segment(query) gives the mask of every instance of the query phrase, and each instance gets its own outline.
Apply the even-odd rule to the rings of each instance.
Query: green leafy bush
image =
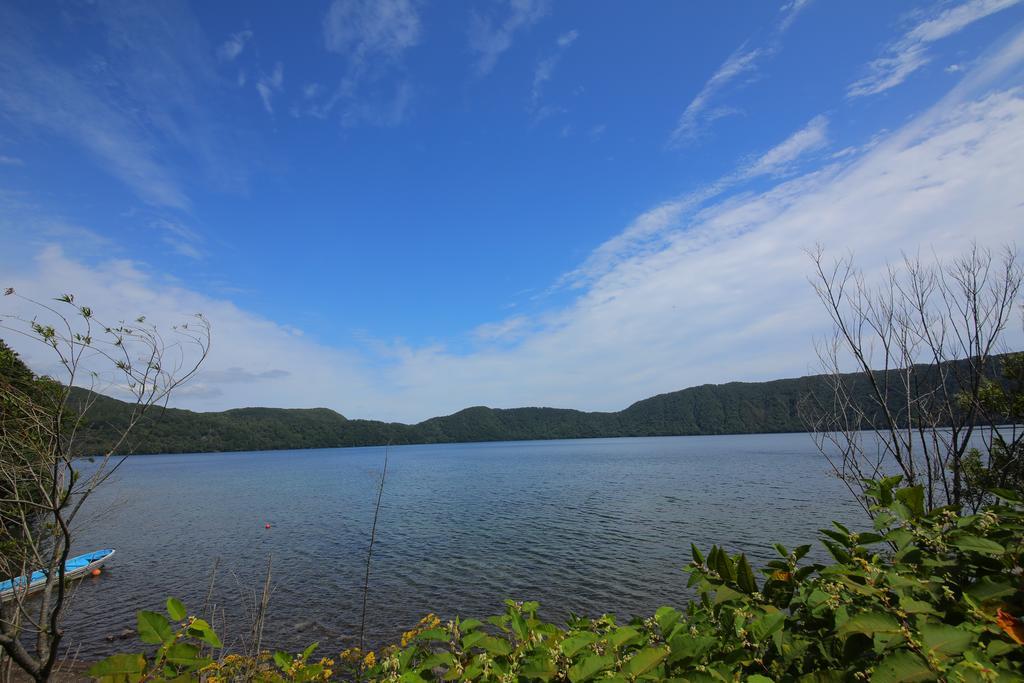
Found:
[[[693,546],[693,560],[686,570],[700,597],[681,610],[663,606],[652,617],[621,624],[612,616],[572,618],[564,628],[539,619],[537,602],[507,602],[505,613],[484,620],[458,619],[445,623],[431,614],[403,636],[401,642],[377,652],[344,651],[340,656],[338,676],[371,681],[636,681],[640,680],[713,681],[1024,681],[1024,579],[1021,560],[1024,549],[1024,501],[1009,491],[994,491],[1000,500],[977,514],[962,516],[949,507],[925,513],[921,487],[898,488],[898,476],[869,484],[875,519],[873,531],[854,533],[838,523],[823,532],[822,541],[835,561],[827,566],[802,562],[810,546],[788,549],[776,543],[778,557],[756,573],[745,557],[714,547],[705,554]],[[162,642],[158,655],[129,677],[104,680],[138,681],[167,664],[168,631],[146,623],[149,642]],[[187,681],[213,675],[230,680],[218,663],[164,670]],[[277,669],[252,677],[258,680],[298,680],[286,665],[299,661],[282,654]],[[93,668],[96,676],[107,663],[127,656],[120,654]],[[334,674],[327,666],[316,670],[321,680]]]

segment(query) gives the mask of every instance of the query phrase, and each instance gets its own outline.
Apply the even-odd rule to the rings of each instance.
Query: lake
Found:
[[[374,645],[396,639],[425,614],[483,616],[501,612],[504,598],[540,600],[542,617],[560,622],[570,613],[597,616],[608,610],[622,617],[651,615],[660,604],[683,604],[690,596],[682,568],[690,559],[690,542],[706,551],[713,542],[748,554],[755,566],[774,556],[770,540],[792,546],[817,540],[817,530],[834,519],[866,529],[867,519],[805,434],[781,434],[518,442],[391,447],[374,548],[367,621],[367,640]],[[86,661],[139,645],[136,640],[106,640],[134,626],[137,609],[161,610],[166,596],[179,596],[194,613],[203,608],[215,562],[219,561],[212,592],[218,630],[237,645],[271,559],[273,591],[263,647],[299,649],[316,640],[327,655],[351,645],[358,629],[366,553],[385,448],[357,448],[267,452],[140,456],[129,458],[89,502],[75,543],[77,552],[113,546],[118,553],[101,575],[79,583],[66,625],[69,643]],[[825,559],[819,543],[810,558]]]

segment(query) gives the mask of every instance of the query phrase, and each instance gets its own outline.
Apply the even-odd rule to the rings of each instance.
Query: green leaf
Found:
[[[848,636],[853,633],[860,633],[870,636],[876,633],[895,633],[900,632],[900,626],[896,619],[888,614],[880,612],[865,612],[853,616],[840,627],[839,634],[844,637]]]
[[[454,656],[451,652],[443,651],[431,655],[420,664],[417,669],[420,672],[433,669],[440,666],[451,667],[455,664],[456,660]]]
[[[569,668],[568,674],[569,680],[573,683],[580,683],[589,679],[598,673],[612,667],[615,663],[615,658],[611,655],[599,655],[595,654],[587,657],[578,663]]]
[[[172,664],[182,666],[192,665],[196,663],[199,655],[199,647],[190,643],[175,643],[168,648],[166,655],[166,660]]]
[[[484,623],[479,620],[475,619],[466,619],[466,620],[459,622],[459,628],[462,633],[467,633],[479,627]]]
[[[1000,578],[994,578],[990,576],[982,576],[981,578],[965,590],[965,593],[978,603],[981,603],[1015,594],[1016,590],[1008,580]]]
[[[560,651],[567,657],[572,657],[583,648],[599,640],[599,635],[589,632],[583,632],[566,638],[560,644]]]
[[[746,678],[747,683],[774,683],[773,679],[767,677],[759,674],[754,674]]]
[[[784,626],[786,618],[785,612],[774,612],[763,616],[751,623],[750,630],[756,641],[761,641],[778,631]]]
[[[749,563],[744,554],[741,554],[736,565],[737,583],[744,592],[751,594],[758,590],[757,583]]]
[[[117,677],[131,681],[139,680],[146,667],[145,657],[141,654],[115,654],[91,666],[87,672],[89,676],[101,679]]]
[[[554,662],[549,656],[543,655],[539,655],[524,659],[519,669],[520,675],[533,679],[538,679],[546,681],[551,680],[557,673],[557,668]]]
[[[912,512],[914,516],[919,517],[924,515],[924,491],[922,486],[907,487],[896,491],[896,498],[901,502]]]
[[[856,540],[859,545],[869,545],[883,541],[884,537],[879,534],[870,532],[858,533]]]
[[[694,562],[700,565],[704,565],[704,557],[703,555],[694,543],[691,542],[691,554]]]
[[[473,647],[488,634],[482,631],[475,631],[465,635],[462,639],[462,645],[465,650]]]
[[[925,661],[918,655],[908,651],[902,650],[890,654],[877,666],[871,679],[871,683],[908,683],[916,681],[924,681],[933,680],[935,677]]]
[[[974,634],[946,624],[924,624],[920,629],[924,646],[935,656],[942,658],[960,654],[973,644],[976,638]]]
[[[713,567],[724,580],[731,582],[736,581],[736,575],[734,563],[725,552],[719,549],[715,556],[715,566]]]
[[[526,640],[530,634],[525,620],[522,615],[516,612],[511,612],[511,624],[513,631],[520,640]]]
[[[957,548],[965,552],[974,552],[989,555],[1001,555],[1005,552],[1005,548],[1000,544],[994,541],[965,533],[953,533],[950,538],[950,543]]]
[[[617,649],[623,646],[639,639],[641,635],[639,631],[632,627],[627,626],[616,629],[609,634],[607,639],[609,643],[613,648]]]
[[[783,558],[788,558],[789,553],[785,546],[779,543],[772,543],[773,547],[779,555]]]
[[[913,599],[904,595],[900,595],[899,602],[900,608],[909,614],[925,614],[938,615],[938,612],[932,604],[926,601]]]
[[[144,610],[137,613],[137,630],[141,640],[146,643],[151,644],[162,644],[168,642],[174,638],[174,634],[166,617],[158,613]]]
[[[1012,503],[1024,503],[1024,498],[1022,498],[1020,494],[1005,488],[993,488],[989,490],[989,492],[1000,498]]]
[[[476,660],[464,668],[463,672],[461,676],[461,680],[466,680],[471,681],[481,674],[483,671],[483,665],[480,661]],[[457,674],[454,678],[460,678]],[[450,675],[453,672],[449,672]]]
[[[743,594],[728,587],[723,585],[715,587],[716,594],[715,597],[714,604],[720,604],[729,601],[743,598]]]
[[[417,640],[424,641],[449,642],[450,638],[450,635],[447,630],[440,628],[434,628],[419,633],[416,637]]]
[[[670,639],[669,644],[671,649],[671,653],[669,661],[672,663],[689,658],[697,658],[709,651],[716,645],[719,644],[719,640],[712,636],[691,636],[688,632],[684,632]]]
[[[195,619],[189,629],[189,634],[216,648],[220,648],[224,646],[208,622],[202,619]]]
[[[885,539],[894,543],[898,549],[902,549],[909,544],[913,542],[914,538],[913,534],[909,530],[902,528],[898,528],[890,531],[885,535]]]
[[[659,608],[655,613],[655,619],[663,635],[667,635],[679,621],[682,615],[679,611],[671,607],[664,606]]]
[[[287,670],[292,665],[292,658],[289,653],[281,651],[275,651],[273,657],[275,664],[283,671]]]
[[[626,663],[620,671],[630,677],[636,677],[648,672],[659,664],[670,654],[669,648],[663,647],[650,647],[644,648],[636,652]]]
[[[513,650],[512,645],[507,641],[503,639],[491,636],[485,636],[476,643],[476,646],[481,648],[494,655],[509,655]]]
[[[182,621],[186,619],[187,615],[187,610],[181,601],[172,597],[167,599],[166,605],[168,613],[172,620],[177,621]]]

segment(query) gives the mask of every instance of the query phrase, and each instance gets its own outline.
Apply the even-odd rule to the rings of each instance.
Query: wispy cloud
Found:
[[[364,124],[384,127],[393,127],[402,124],[408,115],[414,99],[414,88],[412,84],[406,81],[401,81],[382,94],[371,94],[350,102],[342,110],[340,121],[344,127],[353,127]]]
[[[482,324],[473,330],[472,334],[478,341],[487,342],[511,342],[520,340],[525,334],[531,319],[524,315],[510,317],[498,322]]]
[[[417,8],[411,0],[334,0],[326,13],[323,24],[324,43],[327,50],[340,55],[346,59],[345,74],[332,92],[315,83],[303,90],[303,102],[292,108],[293,115],[308,115],[323,119],[340,108],[340,120],[343,126],[366,124],[389,126],[400,124],[409,110],[415,87],[403,75],[398,82],[382,87],[377,85],[396,72],[401,73],[405,53],[420,43],[422,28]]]
[[[202,248],[204,239],[199,233],[180,222],[163,218],[156,218],[149,223],[154,229],[159,230],[162,234],[161,240],[176,253],[194,260],[202,260],[206,255]]]
[[[282,90],[284,77],[283,72],[283,66],[281,62],[277,62],[270,74],[263,74],[257,83],[256,87],[265,108],[268,113],[273,114],[273,109],[272,102],[274,95]]]
[[[670,145],[682,145],[697,139],[707,125],[714,121],[741,112],[734,106],[713,104],[716,96],[731,83],[743,76],[753,74],[761,61],[775,55],[781,48],[781,35],[788,30],[799,14],[810,4],[812,0],[793,0],[780,7],[780,17],[775,24],[769,41],[762,47],[749,47],[745,41],[726,59],[685,108],[670,136]]]
[[[568,286],[579,289],[592,283],[622,264],[626,260],[643,253],[653,253],[664,248],[673,233],[710,201],[743,183],[764,176],[774,177],[791,173],[798,161],[810,153],[822,149],[827,143],[828,118],[823,115],[818,115],[777,145],[766,151],[741,162],[735,170],[698,189],[661,204],[640,215],[620,233],[595,249],[579,267],[562,276],[555,287]]]
[[[0,29],[0,80],[5,84],[0,90],[0,108],[16,120],[66,138],[92,154],[105,170],[134,190],[141,199],[153,205],[185,209],[191,204],[181,186],[161,162],[143,127],[136,120],[116,107],[82,76],[38,57],[20,34],[25,25],[7,14],[3,23],[8,30]]]
[[[218,58],[223,61],[229,62],[233,61],[242,54],[248,42],[253,36],[252,30],[244,30],[233,34],[218,48],[217,53]]]
[[[795,20],[801,11],[805,9],[814,0],[790,0],[782,5],[779,10],[781,17],[778,27],[779,30],[784,31],[788,29]]]
[[[746,73],[753,71],[758,61],[764,54],[764,50],[759,48],[747,49],[745,43],[731,54],[707,82],[685,109],[671,135],[671,141],[677,144],[695,139],[705,123],[736,112],[734,107],[717,107],[709,109],[713,97],[729,83]]]
[[[565,109],[564,108],[543,104],[543,90],[546,83],[551,80],[555,69],[565,52],[579,37],[578,31],[571,30],[557,37],[555,52],[539,60],[535,68],[528,107],[535,123]]]
[[[579,37],[579,33],[577,30],[573,29],[562,34],[557,38],[556,42],[558,46],[564,48],[569,46]]]
[[[477,55],[475,71],[478,76],[485,76],[493,69],[501,55],[511,47],[516,33],[530,27],[538,21],[548,12],[549,4],[547,0],[508,0],[503,17],[487,16],[474,12],[471,18],[469,34],[469,46]]]
[[[24,161],[22,159],[15,157],[3,155],[0,155],[0,165],[20,166],[24,165]]]
[[[345,55],[349,61],[350,78],[365,70],[367,60],[372,58],[394,61],[399,60],[406,50],[419,43],[421,29],[419,16],[411,0],[333,0],[324,19],[324,38],[326,47],[330,51]]]
[[[847,89],[847,96],[853,98],[874,95],[900,85],[913,73],[927,64],[931,59],[928,49],[929,44],[955,34],[978,20],[1018,4],[1021,0],[968,0],[957,5],[935,12],[919,22],[904,35],[885,49],[883,55],[867,65],[867,75],[850,84]]]
[[[10,6],[0,6],[0,109],[13,124],[64,139],[93,157],[99,170],[118,179],[148,205],[186,211],[192,206],[182,166],[209,188],[235,191],[245,187],[248,166],[239,151],[237,130],[219,126],[209,108],[210,96],[222,83],[217,73],[215,57],[195,18],[184,4],[158,5],[115,1],[68,5],[65,10],[70,20],[47,27],[44,42],[43,29]],[[49,57],[42,48],[78,22],[101,25],[103,39],[88,53],[69,53],[58,60]]]
[[[815,117],[803,128],[794,133],[783,142],[757,158],[739,172],[744,179],[762,175],[777,175],[787,172],[794,162],[808,153],[819,149],[826,145],[828,141],[827,129],[829,124],[826,116],[820,115]]]

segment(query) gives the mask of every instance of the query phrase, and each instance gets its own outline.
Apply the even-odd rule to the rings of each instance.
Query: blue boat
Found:
[[[104,549],[70,558],[64,565],[66,580],[79,578],[88,574],[111,558],[116,552],[112,549]],[[0,602],[12,598],[16,593],[26,595],[44,588],[47,575],[47,570],[38,570],[27,576],[23,576],[10,580],[0,582]]]

